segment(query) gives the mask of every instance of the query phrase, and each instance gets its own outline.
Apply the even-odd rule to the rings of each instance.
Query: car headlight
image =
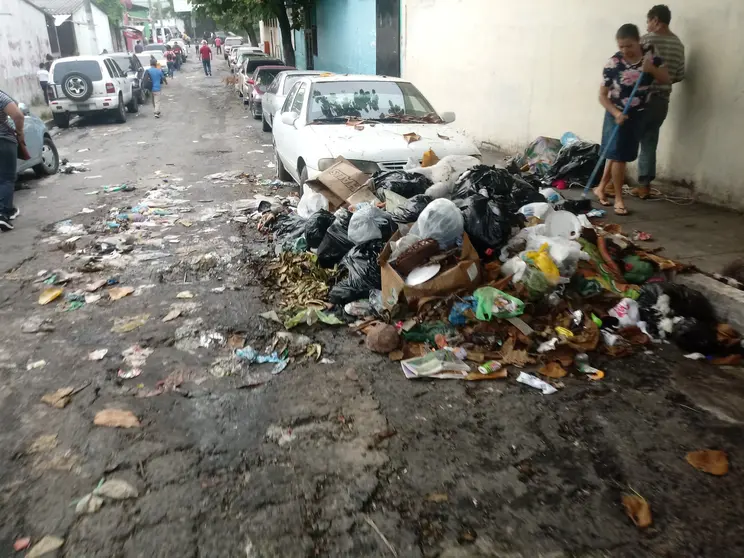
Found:
[[[379,170],[380,170],[378,164],[374,162],[370,161],[360,160],[355,160],[351,159],[348,161],[355,166],[362,172],[366,174],[373,174]]]

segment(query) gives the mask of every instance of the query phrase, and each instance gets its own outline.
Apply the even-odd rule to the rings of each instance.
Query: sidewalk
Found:
[[[612,212],[612,207],[604,208],[595,202],[592,206],[602,209],[609,209],[606,221],[620,223],[627,234],[635,230],[641,230],[653,234],[653,241],[646,243],[649,248],[663,247],[663,256],[692,265],[705,272],[720,272],[725,265],[738,258],[744,258],[744,243],[739,239],[744,238],[744,219],[740,213],[717,207],[696,202],[686,205],[682,205],[661,199],[647,200],[643,201],[626,195],[625,200],[630,215],[626,217],[615,216]],[[503,165],[506,154],[495,151],[483,150],[483,163],[491,165]],[[565,197],[571,199],[580,199],[583,191],[575,189],[561,192]]]

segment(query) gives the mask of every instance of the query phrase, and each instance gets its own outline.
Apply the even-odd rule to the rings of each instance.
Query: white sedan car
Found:
[[[262,127],[264,132],[271,131],[274,116],[282,106],[289,92],[298,79],[304,76],[317,75],[321,75],[325,72],[316,71],[294,70],[280,72],[276,77],[263,96],[262,105]]]
[[[470,155],[480,158],[480,152],[473,142],[447,125],[455,120],[454,112],[437,114],[432,106],[413,84],[402,79],[377,76],[334,75],[330,76],[308,76],[300,78],[291,89],[282,107],[273,120],[274,150],[278,178],[282,180],[293,179],[301,184],[313,178],[332,165],[336,157],[343,156],[365,173],[371,174],[379,170],[401,170],[410,157],[420,162],[426,150],[432,149],[439,158],[449,155]]]

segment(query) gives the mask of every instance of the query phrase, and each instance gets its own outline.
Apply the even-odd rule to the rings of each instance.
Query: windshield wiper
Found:
[[[349,119],[349,117],[336,116],[338,117],[326,117],[314,119],[310,124],[320,123],[318,124],[331,123],[346,123]]]

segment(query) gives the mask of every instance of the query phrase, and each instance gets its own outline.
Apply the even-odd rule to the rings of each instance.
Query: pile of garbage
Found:
[[[592,209],[588,200],[569,200],[545,184],[555,180],[550,167],[510,165],[509,169],[483,165],[474,157],[449,156],[439,160],[430,151],[426,167],[410,161],[403,171],[376,172],[370,179],[342,157],[316,179],[305,184],[297,206],[264,201],[254,206],[259,228],[276,239],[275,284],[288,293],[277,322],[302,313],[333,315],[367,334],[367,347],[400,362],[407,378],[504,379],[510,365],[519,369],[518,381],[552,394],[572,368],[591,381],[601,380],[605,373],[589,364],[599,354],[620,358],[652,343],[673,342],[685,351],[711,360],[723,358],[728,362],[741,358],[741,338],[728,326],[718,323],[710,303],[698,292],[671,282],[683,266],[641,246],[639,236],[626,236],[619,226],[597,222],[604,213]],[[540,377],[522,371],[531,366]],[[584,147],[575,141],[571,145],[574,150]]]

